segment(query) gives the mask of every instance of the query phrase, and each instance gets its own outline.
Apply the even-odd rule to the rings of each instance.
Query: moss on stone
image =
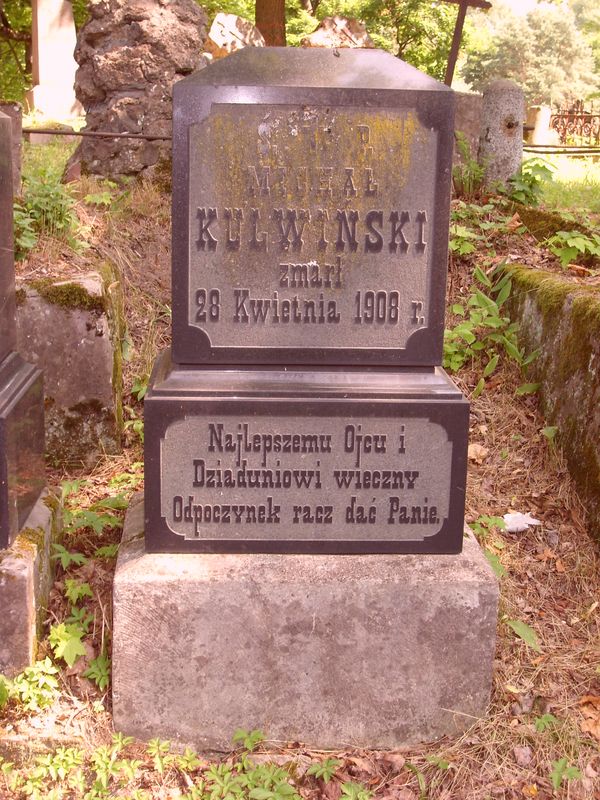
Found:
[[[26,298],[26,290],[22,288],[18,288],[15,292],[15,301],[18,308],[24,305]]]
[[[582,222],[565,219],[559,212],[549,211],[524,205],[515,202],[512,209],[518,213],[520,218],[527,227],[531,234],[539,241],[545,240],[562,230],[577,230],[590,237],[592,230]]]
[[[50,278],[43,278],[32,281],[30,285],[42,297],[48,302],[68,309],[83,309],[100,313],[106,313],[106,303],[104,297],[92,295],[80,284],[71,282],[57,284]]]

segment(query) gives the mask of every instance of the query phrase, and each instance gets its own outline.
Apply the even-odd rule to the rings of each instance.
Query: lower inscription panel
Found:
[[[232,373],[230,391],[221,397],[205,382],[218,374],[204,372],[204,391],[181,391],[187,375],[198,381],[197,373],[174,374],[157,390],[153,384],[146,401],[146,540],[149,551],[192,552],[459,552],[462,540],[468,418],[468,404],[445,376],[447,395],[440,391],[440,373],[430,376],[437,387],[428,391],[425,380],[417,392],[408,375],[390,377],[396,382],[382,391],[381,377],[362,373],[360,387],[351,392],[341,381],[338,394],[324,373],[322,391],[318,391],[319,376],[311,375],[311,398],[295,397],[288,372],[278,389],[276,373],[269,373],[270,386],[257,397],[256,374]],[[180,389],[167,391],[168,382]],[[296,388],[303,386],[300,372]]]

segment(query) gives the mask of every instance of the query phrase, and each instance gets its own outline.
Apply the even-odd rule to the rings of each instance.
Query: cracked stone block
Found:
[[[109,308],[100,274],[92,273],[67,281],[44,279],[21,285],[17,291],[17,348],[24,358],[44,371],[46,434],[46,452],[54,464],[91,467],[102,453],[116,453],[120,448],[120,391],[119,348],[113,345]]]

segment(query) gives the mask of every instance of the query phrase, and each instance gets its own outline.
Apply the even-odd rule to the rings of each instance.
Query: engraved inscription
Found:
[[[337,539],[422,540],[439,532],[449,512],[452,448],[444,427],[425,418],[370,418],[343,420],[337,417],[304,418],[277,417],[234,420],[230,417],[191,415],[171,424],[161,442],[161,512],[170,530],[190,540],[229,538],[252,539],[268,538],[333,540]]]
[[[190,176],[190,230],[188,323],[205,331],[213,347],[240,347],[402,349],[411,335],[428,324],[428,296],[433,266],[430,242],[433,237],[437,131],[422,126],[414,110],[305,107],[278,105],[214,104],[208,118],[190,127],[189,144]]]

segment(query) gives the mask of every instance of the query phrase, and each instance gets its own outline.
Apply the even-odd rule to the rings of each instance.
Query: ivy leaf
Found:
[[[68,666],[72,667],[79,656],[86,655],[86,650],[81,640],[85,632],[78,625],[61,623],[52,627],[49,636],[49,641],[54,653],[55,657],[64,659]]]
[[[522,641],[524,641],[526,645],[538,653],[542,652],[536,633],[531,627],[521,620],[515,620],[507,619],[506,623]]]

